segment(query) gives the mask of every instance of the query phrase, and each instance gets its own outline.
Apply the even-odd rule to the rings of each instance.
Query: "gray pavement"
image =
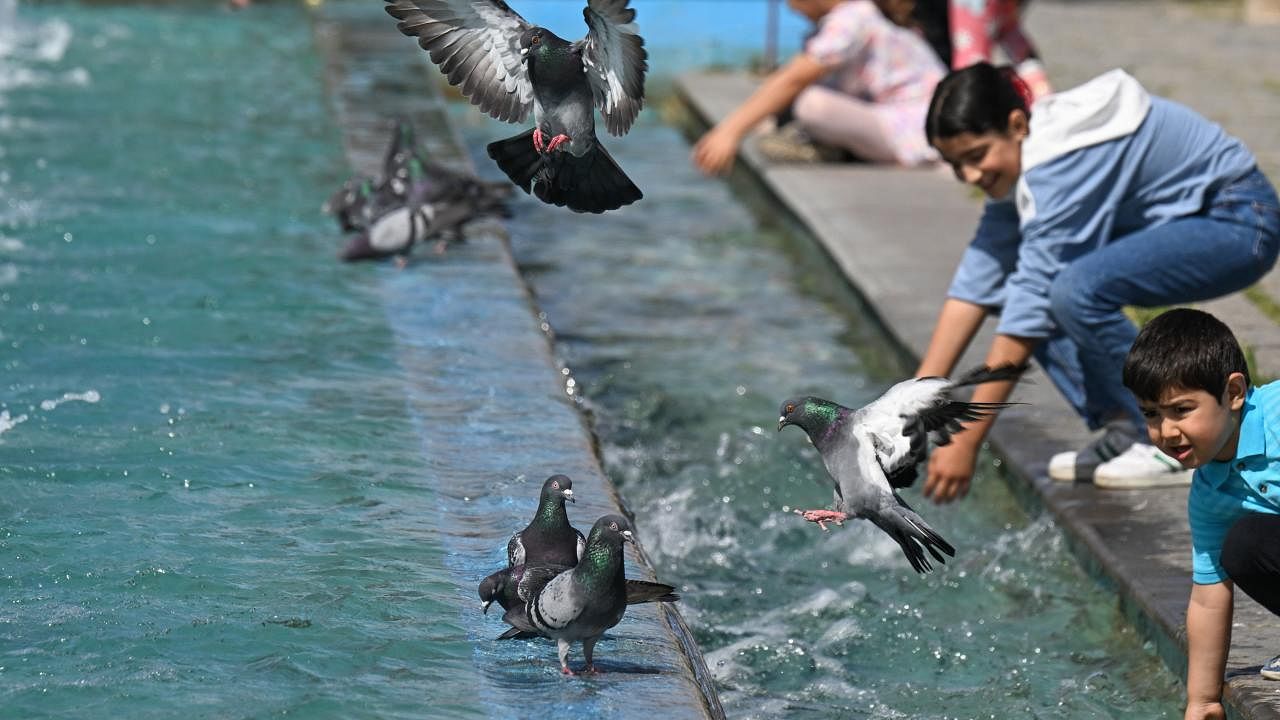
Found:
[[[905,170],[853,165],[769,165],[748,141],[731,181],[772,195],[791,219],[819,242],[864,297],[902,352],[917,358],[926,347],[947,284],[981,211],[980,200],[940,170]],[[1037,3],[1033,4],[1030,26],[1059,87],[1068,87],[1114,66],[1125,66],[1152,89],[1200,109],[1248,142],[1275,177],[1280,174],[1280,85],[1271,86],[1264,73],[1280,67],[1280,29],[1245,27],[1218,10],[1174,3]],[[1091,437],[1045,376],[1036,371],[1013,398],[1029,404],[1005,411],[990,437],[1017,491],[1034,506],[1042,506],[1062,526],[1082,563],[1115,589],[1121,608],[1139,630],[1148,636],[1174,673],[1185,678],[1185,608],[1189,589],[1189,536],[1185,515],[1186,489],[1103,491],[1086,484],[1053,483],[1046,475],[1047,459],[1055,452],[1079,448]],[[1238,592],[1225,698],[1232,718],[1280,718],[1280,684],[1260,679],[1256,667],[1280,651],[1280,621]],[[750,93],[756,81],[744,75],[690,73],[676,85],[692,133],[723,117]],[[1240,295],[1203,305],[1230,323],[1244,342],[1254,348],[1263,373],[1280,378],[1280,328]],[[990,322],[960,366],[979,363],[990,336]],[[1252,81],[1231,77],[1232,69],[1256,69]]]
[[[613,657],[595,657],[611,671],[589,692],[539,669],[556,660],[553,642],[531,643],[541,654],[537,662],[512,663],[491,638],[501,631],[501,623],[481,617],[474,589],[514,530],[527,519],[529,496],[552,471],[572,476],[578,501],[571,511],[581,529],[583,519],[625,510],[594,451],[592,437],[576,407],[567,398],[565,379],[556,364],[530,292],[516,268],[500,223],[474,223],[468,227],[468,242],[441,258],[421,261],[400,273],[388,267],[381,284],[385,311],[397,337],[397,359],[411,379],[405,397],[424,439],[425,461],[435,473],[450,480],[439,496],[449,521],[432,540],[446,549],[451,576],[442,581],[456,586],[465,629],[474,642],[475,711],[508,717],[570,716],[724,718],[706,665],[676,605],[662,603],[634,606],[605,637],[613,647]],[[317,11],[315,32],[349,163],[354,172],[377,175],[393,118],[410,118],[435,159],[467,168],[469,160],[442,106],[436,76],[412,41],[401,36],[379,5],[328,4]],[[468,406],[464,423],[451,403],[448,387],[461,382],[488,389],[489,401]],[[641,551],[629,550],[627,576],[653,578],[653,569]],[[529,473],[529,483],[499,482],[499,478]],[[486,437],[493,446],[477,453],[476,436]],[[468,307],[485,307],[483,318],[468,314]],[[494,511],[500,508],[520,508],[518,516]],[[644,518],[637,518],[638,537],[644,538]],[[472,447],[464,458],[450,449]],[[512,467],[513,458],[532,467]]]

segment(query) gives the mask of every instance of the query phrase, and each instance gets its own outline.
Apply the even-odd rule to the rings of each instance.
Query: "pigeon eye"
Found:
[[[610,528],[612,530],[617,531],[619,526],[615,523],[611,523]]]
[[[553,481],[552,486],[553,489],[559,489],[560,485],[558,481]]]
[[[785,411],[788,415],[789,414],[794,411],[795,407],[794,405],[790,404],[789,404],[785,407]]]
[[[540,42],[541,36],[536,34],[531,37],[531,44],[536,45]]]

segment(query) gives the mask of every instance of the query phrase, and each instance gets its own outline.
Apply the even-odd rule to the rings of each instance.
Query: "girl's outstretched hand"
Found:
[[[703,173],[709,175],[723,175],[731,170],[737,153],[741,138],[720,126],[716,126],[707,132],[697,143],[692,150],[691,157],[693,164]]]
[[[923,489],[924,496],[938,503],[948,503],[961,498],[967,494],[976,465],[977,449],[958,439],[951,444],[935,448],[932,453],[928,465],[927,479]]]

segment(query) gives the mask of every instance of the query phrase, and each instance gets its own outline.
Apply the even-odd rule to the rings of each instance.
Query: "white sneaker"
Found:
[[[1191,483],[1194,470],[1184,469],[1180,463],[1149,444],[1135,443],[1120,455],[1100,465],[1094,475],[1094,483],[1097,487],[1111,489],[1128,489],[1179,486],[1185,486]]]
[[[1103,433],[1079,451],[1060,452],[1051,457],[1048,467],[1048,475],[1054,480],[1066,482],[1091,482],[1098,468],[1108,461],[1115,459],[1137,442],[1140,438],[1127,420],[1117,420],[1109,423],[1103,428]]]

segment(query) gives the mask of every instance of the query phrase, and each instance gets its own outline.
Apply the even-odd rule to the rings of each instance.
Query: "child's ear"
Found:
[[[1248,390],[1247,383],[1242,372],[1233,372],[1228,378],[1226,388],[1226,404],[1231,411],[1235,411],[1239,410],[1243,407],[1245,396]]]

